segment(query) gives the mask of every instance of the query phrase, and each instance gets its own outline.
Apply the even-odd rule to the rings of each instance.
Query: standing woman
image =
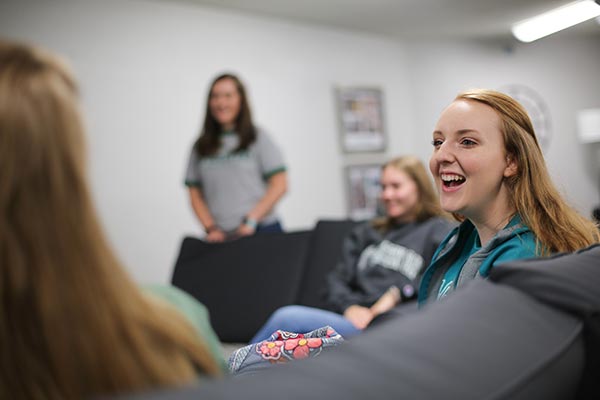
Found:
[[[594,223],[578,214],[560,195],[551,180],[530,119],[525,109],[511,97],[493,90],[477,89],[461,93],[442,113],[433,132],[433,153],[430,160],[430,168],[440,193],[440,201],[443,209],[454,214],[461,223],[441,244],[422,280],[419,293],[419,302],[433,301],[444,297],[463,284],[475,278],[488,276],[490,269],[506,261],[547,255],[557,252],[571,252],[600,241],[600,234]]]
[[[227,237],[245,236],[258,232],[281,232],[282,228],[273,208],[287,190],[286,169],[281,152],[268,135],[254,126],[244,86],[236,76],[229,74],[223,74],[214,80],[209,91],[203,128],[200,136],[192,148],[186,172],[185,183],[188,187],[193,210],[207,233],[206,240],[214,242],[224,241]]]
[[[0,399],[79,399],[196,382],[201,375],[212,376],[220,374],[218,355],[210,351],[207,336],[200,337],[189,321],[169,304],[140,290],[127,275],[108,243],[96,214],[87,181],[85,162],[84,137],[76,85],[68,68],[55,57],[32,47],[0,41]],[[174,296],[192,312],[197,310],[191,298],[184,299],[172,291],[164,295]]]

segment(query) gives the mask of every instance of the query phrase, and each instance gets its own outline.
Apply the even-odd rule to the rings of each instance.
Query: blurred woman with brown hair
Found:
[[[154,387],[192,383],[201,375],[218,376],[222,370],[208,343],[215,343],[212,331],[204,330],[204,340],[189,322],[174,307],[141,291],[127,275],[106,240],[94,208],[87,182],[84,151],[84,130],[80,116],[76,83],[65,64],[52,55],[30,46],[0,41],[0,296],[2,304],[0,310],[0,398],[68,399],[126,392]],[[194,301],[181,294],[172,294],[188,306]]]
[[[440,207],[437,194],[424,165],[417,157],[408,155],[392,159],[382,166],[380,178],[381,187],[380,198],[386,215],[357,225],[344,241],[339,262],[327,277],[327,310],[299,305],[284,306],[276,310],[250,341],[255,343],[266,339],[276,330],[304,333],[328,325],[345,337],[356,335],[375,321],[379,321],[399,303],[404,303],[414,298],[422,273],[429,264],[436,249],[453,226],[447,219],[448,215]]]

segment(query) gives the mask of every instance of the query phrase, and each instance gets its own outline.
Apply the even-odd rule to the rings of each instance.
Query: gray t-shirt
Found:
[[[234,230],[239,226],[243,218],[264,195],[267,187],[268,179],[273,175],[286,169],[281,151],[264,131],[258,130],[256,140],[244,151],[232,153],[237,147],[240,139],[236,133],[224,133],[221,137],[221,146],[216,155],[199,158],[193,147],[190,155],[185,177],[185,184],[189,187],[199,187],[216,224],[226,231]],[[275,222],[278,218],[273,211],[260,221],[262,225]]]

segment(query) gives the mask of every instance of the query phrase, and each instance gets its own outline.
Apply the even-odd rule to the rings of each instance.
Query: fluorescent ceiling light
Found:
[[[530,42],[596,17],[600,16],[600,0],[595,1],[589,0],[583,0],[574,2],[512,25],[512,34],[519,40],[523,42]]]

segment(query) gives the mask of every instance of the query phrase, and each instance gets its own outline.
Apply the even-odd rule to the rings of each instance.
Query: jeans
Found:
[[[256,343],[269,338],[273,332],[280,329],[286,331],[298,333],[306,333],[326,325],[330,326],[338,332],[342,337],[347,338],[362,332],[342,315],[330,311],[309,307],[296,305],[282,307],[275,311],[259,331],[255,335],[249,343]]]
[[[258,224],[256,228],[255,233],[278,233],[283,232],[283,229],[279,221],[277,221],[272,223],[264,225]]]

